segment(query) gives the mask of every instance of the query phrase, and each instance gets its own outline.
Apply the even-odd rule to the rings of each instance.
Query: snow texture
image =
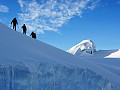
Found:
[[[28,36],[24,35],[13,30],[0,23],[0,34],[1,32],[0,39],[0,86],[0,90],[115,90],[120,89],[120,66],[120,59],[117,59],[115,63],[113,58],[108,60],[100,58],[86,58],[82,57],[82,58],[74,56],[66,52],[54,47],[37,40],[33,39]]]
[[[95,73],[87,69],[73,68],[68,67],[66,66],[58,65],[46,64],[36,63],[32,63],[32,69],[34,69],[34,72],[31,72],[29,68],[25,65],[24,64],[12,66],[6,67],[0,67],[0,90],[103,90],[101,89],[107,90],[111,90],[112,88],[110,82],[102,77],[103,76],[98,75]],[[27,65],[29,65],[28,63]]]

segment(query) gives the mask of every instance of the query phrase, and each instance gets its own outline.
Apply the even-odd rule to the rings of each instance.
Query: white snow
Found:
[[[107,58],[120,58],[120,50],[119,49],[111,50],[101,50],[97,51],[96,48],[95,44],[90,40],[84,40],[78,44],[74,46],[68,50],[66,52],[70,53],[76,56],[85,57],[92,57]]]
[[[82,58],[84,60],[91,61],[89,62],[96,64],[94,65],[100,66],[100,67],[105,69],[108,70],[114,74],[116,74],[118,77],[119,79],[120,75],[120,51],[119,49],[111,50],[102,50],[96,51],[95,44],[90,40],[85,40],[80,43],[74,46],[70,49],[66,52],[68,52],[74,55],[79,57],[80,59]],[[86,50],[89,50],[89,46],[90,47],[94,47],[94,51],[93,48],[90,48],[95,52],[92,54],[86,53]],[[80,49],[83,48],[83,51]],[[87,43],[87,45],[85,44],[83,43]],[[102,74],[103,75],[106,73]],[[111,79],[113,78],[112,76]],[[116,81],[118,81],[117,79]],[[90,44],[91,43],[93,44]]]
[[[120,50],[119,50],[115,52],[114,52],[104,58],[120,58]]]
[[[113,50],[100,50],[95,52],[92,56],[93,57],[106,58],[120,58],[120,50],[119,49],[115,49]]]
[[[120,59],[96,58],[78,57],[77,57],[70,54],[64,51],[49,45],[37,40],[31,38],[13,30],[9,28],[1,23],[0,24],[0,34],[1,32],[0,39],[0,90],[81,90],[98,90],[103,90],[120,89]],[[95,47],[89,47],[90,50],[92,48],[93,51],[96,50]],[[92,42],[90,46],[95,46]],[[84,49],[83,47],[82,50]]]
[[[70,49],[66,52],[68,52],[74,55],[79,56],[88,56],[92,54],[96,51],[96,47],[94,43],[90,40],[84,40],[78,44],[74,46]]]

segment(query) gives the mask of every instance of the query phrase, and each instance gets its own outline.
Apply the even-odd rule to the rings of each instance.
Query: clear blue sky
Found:
[[[81,5],[80,9],[78,6],[81,2],[81,0],[77,0],[74,2],[68,2],[73,4],[71,4],[66,5],[65,1],[65,6],[58,1],[60,0],[50,0],[53,1],[51,5],[55,5],[57,4],[53,4],[53,2],[57,1],[63,8],[57,11],[56,11],[59,5],[53,8],[55,9],[50,9],[51,2],[48,3],[50,4],[45,4],[47,0],[43,0],[45,1],[43,2],[39,0],[34,0],[30,2],[30,0],[1,0],[0,3],[0,21],[8,26],[10,26],[10,24],[11,20],[15,17],[17,17],[19,25],[18,31],[21,32],[20,28],[22,24],[22,23],[26,23],[28,26],[28,33],[29,35],[33,28],[37,34],[37,39],[51,45],[66,51],[67,50],[73,46],[77,44],[83,40],[89,39],[93,41],[95,43],[97,50],[104,49],[120,49],[120,0],[92,0],[85,5],[87,0],[82,0],[84,1],[83,8]],[[20,17],[23,14],[27,14],[28,16]],[[37,8],[37,11],[38,12],[34,12],[35,10],[31,8],[33,8]],[[38,7],[42,6],[43,4],[44,8],[38,8]],[[63,11],[70,11],[70,12],[66,14],[67,13]],[[50,24],[53,19],[54,23]],[[32,29],[29,25],[33,25]],[[4,8],[4,10],[2,6],[6,6]],[[77,9],[73,9],[75,8],[79,8],[79,10]],[[50,27],[46,27],[47,24]],[[55,11],[53,12],[51,14],[51,11]],[[67,5],[69,7],[67,8],[66,8]],[[96,2],[91,2],[93,1],[95,1]],[[26,10],[30,9],[29,11]],[[32,5],[32,6],[29,5],[33,4]],[[21,19],[25,18],[24,19],[24,20]],[[78,5],[75,4],[77,3]],[[29,21],[28,19],[29,16]],[[33,24],[36,23],[35,25]]]

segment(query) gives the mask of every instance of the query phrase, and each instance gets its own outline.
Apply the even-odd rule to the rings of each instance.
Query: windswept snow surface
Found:
[[[119,74],[120,68],[119,69],[120,63],[120,59],[118,59],[116,63],[115,61],[113,65],[117,67],[113,67],[109,66],[113,63],[113,60],[111,60],[111,64],[109,63],[107,67],[107,64],[110,61],[105,59],[106,63],[103,63],[101,59],[101,62],[98,62],[98,58],[90,60],[89,58],[79,58],[74,56],[59,49],[49,45],[37,40],[31,38],[15,31],[7,27],[1,23],[0,24],[0,34],[1,32],[0,39],[0,90],[115,90],[120,89],[120,72]]]

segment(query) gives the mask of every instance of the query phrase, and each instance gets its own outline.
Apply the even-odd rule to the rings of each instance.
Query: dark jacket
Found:
[[[19,23],[17,21],[16,18],[14,18],[11,23],[12,25],[12,22],[14,26],[15,25]]]
[[[27,30],[27,29],[25,25],[22,26],[24,32],[28,31]]]
[[[30,36],[32,36],[32,38],[36,39],[36,33],[32,32]]]

